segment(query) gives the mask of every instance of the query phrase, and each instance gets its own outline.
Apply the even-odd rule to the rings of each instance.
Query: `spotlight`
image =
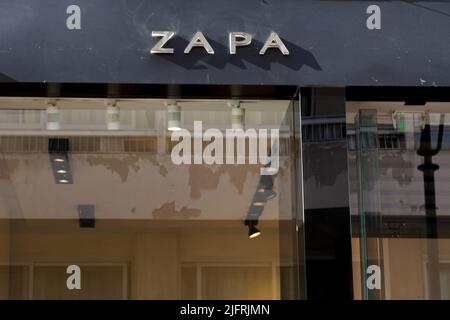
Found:
[[[59,169],[61,170],[57,170],[57,173],[63,174],[67,173],[67,171],[63,169]]]
[[[46,113],[47,119],[46,126],[47,130],[59,130],[60,128],[60,114],[59,110],[56,106],[56,102],[54,101],[49,101],[47,105]]]
[[[107,100],[106,102],[107,108],[106,113],[106,117],[107,129],[110,130],[119,130],[120,128],[120,108],[116,106],[116,101],[114,100]]]
[[[248,226],[249,231],[248,235],[249,239],[252,239],[257,237],[261,235],[261,231],[255,227],[258,223],[258,220],[264,209],[264,207],[262,206],[258,206],[252,205],[249,209],[246,220],[244,221],[244,225]]]
[[[258,230],[254,224],[250,224],[248,225],[249,231],[248,235],[249,239],[253,239],[259,237],[261,235],[261,231],[259,229]]]
[[[232,129],[235,130],[244,130],[245,128],[245,109],[240,107],[240,102],[235,100],[236,101],[231,101],[227,102],[228,106],[232,108],[232,119],[231,117],[232,125]]]
[[[177,101],[170,100],[166,102],[168,119],[167,127],[169,131],[177,131],[181,130],[181,109],[179,105],[177,105]]]

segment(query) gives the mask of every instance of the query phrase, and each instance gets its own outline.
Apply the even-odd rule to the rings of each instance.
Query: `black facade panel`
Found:
[[[334,86],[357,85],[379,86],[383,85],[436,86],[450,85],[448,74],[450,42],[444,40],[450,27],[450,1],[393,1],[253,0],[245,1],[235,0],[223,1],[197,0],[193,1],[125,0],[80,0],[74,1],[30,0],[0,0],[0,82],[66,82],[175,84],[305,85],[309,86],[322,85]],[[172,54],[151,54],[150,50],[159,39],[152,36],[152,31],[175,31],[175,35],[166,45],[176,51]],[[253,36],[252,43],[245,47],[239,47],[235,55],[229,55],[228,34],[237,31],[247,32]],[[196,31],[202,31],[215,51],[214,55],[207,54],[203,48],[195,48],[188,54],[182,53]],[[272,31],[278,34],[290,52],[286,57],[277,49],[269,49],[264,56],[259,51]],[[80,9],[80,29],[69,29],[66,23],[70,16],[67,12],[68,6],[76,4]],[[370,29],[367,25],[371,5],[378,5],[380,12],[380,29]]]

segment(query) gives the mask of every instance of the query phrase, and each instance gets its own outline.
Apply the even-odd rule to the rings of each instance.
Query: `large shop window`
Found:
[[[347,119],[353,239],[354,293],[356,298],[373,299],[450,299],[450,275],[449,271],[450,253],[450,197],[450,142],[449,129],[450,121],[450,102],[360,101],[347,102]],[[368,279],[369,274],[375,274],[376,267],[379,272],[379,280]]]
[[[304,297],[302,226],[298,187],[297,151],[299,145],[292,101],[270,100],[215,100],[89,99],[0,98],[0,299],[295,299]],[[248,135],[242,139],[232,138],[235,144],[230,147],[228,137],[242,128]]]

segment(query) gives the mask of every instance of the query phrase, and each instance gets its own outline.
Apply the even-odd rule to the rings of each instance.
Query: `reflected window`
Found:
[[[450,236],[449,227],[450,207],[449,196],[449,128],[450,120],[448,102],[436,102],[414,105],[399,101],[392,102],[350,101],[347,105],[347,119],[353,238],[353,258],[355,290],[355,297],[366,299],[448,299],[448,276],[447,267],[450,250]],[[366,272],[371,265],[380,266],[379,281],[381,286],[377,287],[368,278],[373,275]]]

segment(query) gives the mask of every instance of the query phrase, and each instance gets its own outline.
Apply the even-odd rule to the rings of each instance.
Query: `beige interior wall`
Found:
[[[389,258],[390,290],[392,299],[427,299],[426,261],[427,257],[427,242],[432,241],[437,242],[439,249],[439,259],[440,263],[450,263],[450,239],[440,239],[436,240],[424,239],[389,239],[388,243],[389,247]]]
[[[383,243],[384,281],[385,298],[396,300],[425,299],[425,275],[424,264],[425,254],[424,239],[415,239],[394,238],[390,239],[384,239]],[[362,299],[360,240],[359,238],[352,238],[353,269],[354,299]]]
[[[393,238],[384,242],[385,244],[385,271],[386,277],[389,281],[389,286],[386,286],[389,291],[390,299],[396,300],[400,299],[404,300],[415,299],[425,299],[425,278],[424,261],[426,252],[424,250],[423,245],[424,239],[415,239]]]
[[[10,248],[10,231],[9,220],[0,220],[0,285],[0,299],[6,299],[9,295],[9,269],[8,264],[9,266]]]
[[[361,273],[361,269],[360,246],[360,239],[358,238],[352,238],[352,262],[353,284],[353,289],[354,299],[357,300],[361,300],[362,298],[362,292]]]
[[[265,226],[262,237],[252,240],[248,239],[246,229],[241,223],[239,228],[187,228],[179,230],[167,228],[162,230],[155,229],[147,231],[116,232],[105,230],[80,229],[76,231],[64,231],[56,232],[54,227],[47,230],[16,232],[11,233],[11,250],[9,254],[15,263],[65,263],[69,264],[86,263],[125,263],[129,266],[128,297],[135,299],[178,299],[182,297],[181,282],[182,267],[188,265],[198,265],[224,267],[227,271],[228,276],[233,277],[233,272],[225,267],[230,266],[265,266],[267,269],[255,269],[255,275],[261,275],[259,282],[263,281],[268,285],[261,285],[258,294],[246,293],[251,297],[280,298],[279,271],[279,248],[277,228]],[[222,292],[223,295],[232,295],[233,286],[228,285],[223,287],[223,282],[216,281],[216,285],[230,292]],[[234,278],[238,279],[249,270],[245,269],[242,273],[236,274]],[[215,285],[209,285],[207,290],[212,290]],[[263,278],[268,274],[266,270],[270,270],[268,279]],[[184,281],[194,281],[192,278]],[[3,283],[0,288],[4,288]]]
[[[422,238],[418,239],[394,238],[390,238],[383,241],[384,267],[385,282],[384,287],[387,299],[400,300],[420,300],[427,299],[427,272],[426,268],[427,252],[427,241],[437,241],[439,248],[439,259],[441,263],[450,263],[450,239],[431,240]],[[355,238],[352,240],[353,252],[353,258],[354,292],[355,298],[360,299],[361,293],[359,247],[359,239]]]
[[[179,266],[177,236],[175,233],[159,234],[144,233],[136,236],[135,241],[134,253],[132,271],[133,278],[132,283],[134,284],[132,298],[139,299],[178,299],[180,283],[179,278]]]
[[[179,234],[180,257],[183,262],[232,262],[237,263],[262,262],[266,262],[278,259],[279,255],[278,240],[278,231],[274,228],[268,229],[263,227],[263,235],[258,238],[252,240],[248,239],[246,227],[238,230],[234,229],[214,229],[210,231],[206,230],[199,230],[195,232],[184,231]]]
[[[48,232],[42,231],[38,232],[16,233],[12,233],[11,238],[11,260],[22,263],[31,262],[66,262],[73,263],[94,262],[123,261],[130,260],[133,244],[133,240],[128,233],[118,234],[102,232],[103,233],[97,233],[93,230],[86,229],[79,232]]]
[[[230,229],[196,232],[183,232],[179,238],[179,252],[182,263],[191,265],[194,263],[203,265],[205,271],[211,265],[218,271],[222,267],[223,275],[222,283],[214,279],[215,285],[211,282],[207,285],[202,282],[201,288],[215,293],[209,296],[203,291],[201,298],[230,299],[233,295],[235,299],[280,299],[280,257],[279,236],[277,228],[264,228],[263,236],[253,240],[248,240],[247,233],[240,230]],[[253,281],[247,283],[238,279],[253,277]],[[235,286],[227,284],[225,278],[230,282],[234,282]],[[252,289],[251,292],[245,292],[245,288]],[[228,268],[233,266],[233,272]],[[219,287],[223,292],[218,293]],[[206,240],[209,245],[204,245]]]
[[[120,266],[82,266],[82,275],[83,279],[82,286],[82,290],[67,290],[66,283],[67,276],[66,271],[66,266],[36,266],[33,272],[34,282],[33,299],[38,300],[52,300],[56,299],[73,300],[87,299],[92,300],[102,300],[106,299],[111,300],[123,299],[122,280],[121,276],[123,271]]]

